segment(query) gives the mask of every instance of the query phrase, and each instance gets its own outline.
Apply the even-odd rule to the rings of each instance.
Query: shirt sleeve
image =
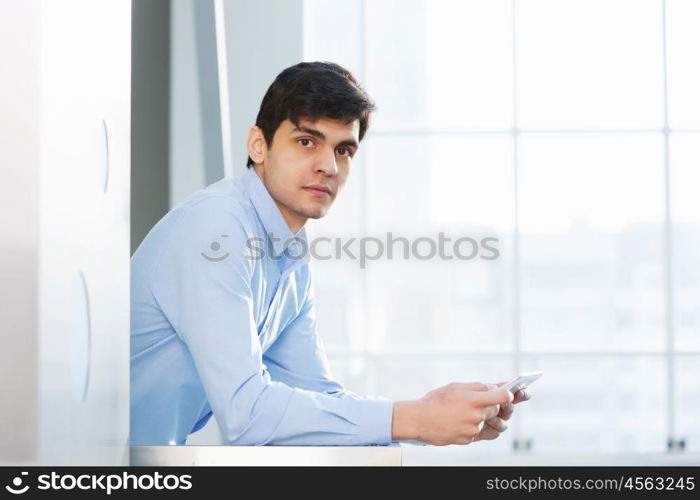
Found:
[[[389,400],[339,396],[342,386],[327,379],[326,359],[315,350],[301,354],[318,341],[313,331],[292,346],[287,362],[307,360],[317,364],[306,371],[300,371],[297,379],[289,379],[296,387],[272,378],[264,363],[254,316],[251,282],[254,271],[253,262],[244,256],[251,251],[245,242],[254,235],[245,229],[235,206],[229,198],[209,198],[182,209],[160,256],[158,286],[153,289],[154,296],[190,353],[213,412],[226,440],[235,445],[361,445],[390,443],[393,402]],[[312,315],[300,315],[286,333],[304,332]],[[306,377],[309,384],[295,384]]]
[[[318,333],[315,310],[315,297],[313,285],[309,277],[304,293],[304,300],[299,312],[296,316],[284,329],[275,341],[266,351],[263,355],[263,362],[270,372],[272,379],[282,381],[291,386],[319,392],[337,397],[354,394],[344,388],[340,381],[333,378],[322,341]],[[303,270],[308,273],[308,266]]]
[[[315,310],[315,295],[312,279],[309,277],[302,307],[298,314],[284,329],[279,336],[263,355],[263,361],[273,380],[281,381],[293,387],[319,392],[340,399],[347,398],[356,400],[364,405],[362,417],[367,423],[366,425],[384,431],[386,435],[386,441],[390,441],[393,409],[393,401],[379,397],[374,398],[362,397],[344,388],[341,382],[332,376],[322,340],[318,333]],[[354,419],[359,421],[359,415]]]

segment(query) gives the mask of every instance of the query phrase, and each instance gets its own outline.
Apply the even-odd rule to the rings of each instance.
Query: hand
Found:
[[[513,400],[513,394],[504,389],[490,390],[489,385],[481,383],[452,383],[431,391],[419,401],[420,406],[417,439],[432,445],[467,444],[473,442],[483,429],[486,421],[496,418],[500,414],[501,406],[508,407]]]
[[[515,393],[514,398],[512,402],[501,406],[497,415],[485,421],[484,425],[479,434],[475,437],[474,441],[483,440],[492,440],[497,438],[508,428],[506,421],[510,419],[514,410],[514,405],[529,400],[532,396],[528,389],[521,389]],[[497,386],[505,382],[501,382],[494,385]]]

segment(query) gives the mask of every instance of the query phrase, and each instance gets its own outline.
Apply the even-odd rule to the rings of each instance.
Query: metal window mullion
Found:
[[[643,134],[664,133],[666,130],[670,133],[700,133],[700,129],[673,129],[669,128],[639,129],[560,129],[553,130],[545,129],[523,129],[519,128],[517,131],[519,135],[580,135],[587,134],[591,135],[600,134],[604,135],[617,134]],[[512,133],[513,129],[429,129],[431,128],[419,129],[414,128],[412,129],[381,129],[372,131],[374,136],[431,135],[487,135],[508,134]]]
[[[665,357],[666,363],[667,405],[666,411],[667,421],[667,431],[669,443],[676,439],[675,404],[674,349],[674,336],[675,332],[674,313],[673,264],[672,225],[669,146],[668,95],[667,44],[666,0],[662,0],[661,10],[662,22],[663,105],[664,115],[663,137],[664,141],[664,193],[665,211],[664,234],[664,261],[666,325],[666,346]]]
[[[362,299],[363,321],[362,320],[364,334],[363,345],[363,355],[364,363],[367,368],[365,374],[365,391],[370,394],[376,394],[377,390],[377,361],[370,353],[369,345],[370,345],[369,296],[368,273],[373,271],[366,269],[360,275],[360,286]],[[367,51],[366,28],[366,7],[365,0],[360,0],[357,5],[360,11],[358,16],[359,22],[360,59],[359,63],[360,81],[365,82],[367,77],[367,65],[366,61]],[[359,169],[362,182],[360,210],[361,210],[361,234],[368,234],[368,210],[367,206],[368,200],[367,191],[368,183],[367,174],[368,168]]]
[[[384,350],[367,353],[361,350],[356,351],[343,349],[334,349],[326,350],[329,357],[368,357],[372,359],[378,359],[390,357],[398,358],[405,357],[427,357],[480,359],[485,357],[502,358],[508,358],[512,360],[514,356],[512,351],[488,351],[432,350]],[[551,358],[574,357],[582,358],[591,357],[664,357],[668,355],[665,350],[655,351],[524,351],[520,350],[519,358]],[[695,350],[677,351],[672,352],[672,357],[700,357],[700,351]]]
[[[511,15],[512,31],[512,108],[513,112],[512,119],[513,163],[513,259],[512,263],[513,275],[513,288],[512,292],[513,308],[513,316],[512,323],[514,344],[513,349],[513,374],[521,373],[522,345],[522,326],[521,321],[522,295],[520,275],[521,267],[519,215],[519,144],[517,82],[517,0],[512,0],[512,11]],[[514,444],[523,441],[524,435],[522,419],[514,419]]]

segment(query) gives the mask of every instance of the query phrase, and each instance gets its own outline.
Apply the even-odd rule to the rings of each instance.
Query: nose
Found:
[[[331,151],[330,155],[326,155],[320,159],[316,167],[316,171],[326,173],[324,174],[328,176],[337,175],[338,169],[335,155],[335,151]]]

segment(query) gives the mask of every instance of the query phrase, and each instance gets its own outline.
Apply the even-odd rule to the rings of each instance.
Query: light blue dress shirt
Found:
[[[241,177],[223,179],[189,196],[160,220],[143,241],[131,259],[131,391],[130,440],[132,445],[184,444],[188,434],[202,428],[213,413],[228,443],[239,445],[346,445],[391,444],[392,400],[357,396],[331,377],[325,352],[316,327],[312,281],[309,268],[305,229],[293,236],[280,211],[253,168]]]

